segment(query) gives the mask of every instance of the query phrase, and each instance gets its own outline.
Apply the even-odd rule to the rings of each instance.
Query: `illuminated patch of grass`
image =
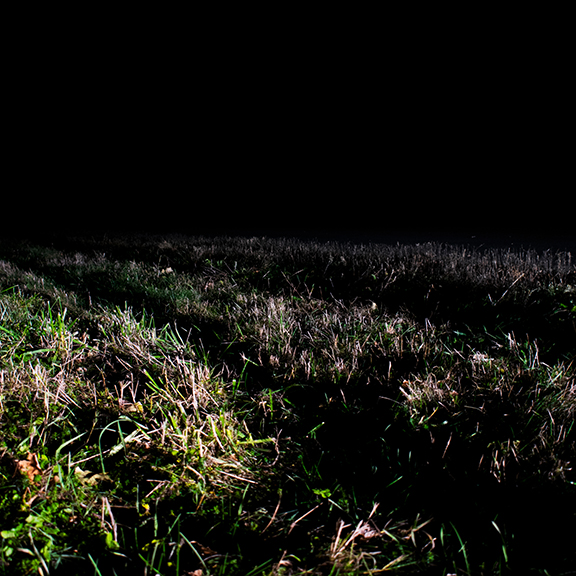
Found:
[[[552,527],[572,524],[576,513],[574,345],[576,341],[575,272],[570,255],[468,250],[437,245],[387,247],[300,243],[288,239],[110,238],[54,239],[51,245],[0,245],[0,564],[12,574],[102,573],[287,575],[292,574],[553,573],[571,570],[575,560],[569,533]]]

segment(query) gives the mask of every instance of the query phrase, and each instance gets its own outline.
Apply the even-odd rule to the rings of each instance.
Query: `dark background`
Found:
[[[500,242],[569,243],[574,239],[574,162],[570,142],[574,131],[573,92],[567,71],[568,37],[559,29],[536,28],[528,15],[452,14],[369,14],[332,11],[328,13],[210,14],[79,14],[77,25],[50,29],[26,17],[6,73],[7,94],[5,176],[2,194],[1,235],[6,236],[112,233],[261,234],[376,239],[482,238]]]

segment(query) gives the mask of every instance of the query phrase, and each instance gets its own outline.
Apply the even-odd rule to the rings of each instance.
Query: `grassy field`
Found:
[[[390,574],[476,575],[513,574],[576,575],[576,469],[576,383],[574,373],[576,342],[576,267],[569,253],[487,250],[431,244],[409,246],[359,245],[259,238],[139,237],[135,235],[0,243],[0,572],[7,574],[124,574],[210,576]]]

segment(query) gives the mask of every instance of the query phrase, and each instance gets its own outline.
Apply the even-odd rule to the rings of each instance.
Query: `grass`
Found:
[[[574,574],[576,559],[569,527],[576,523],[575,426],[576,270],[569,253],[481,250],[434,244],[410,246],[367,246],[265,239],[113,236],[73,238],[56,236],[43,243],[2,241],[0,252],[0,568],[6,574],[103,574],[222,575],[469,574]]]

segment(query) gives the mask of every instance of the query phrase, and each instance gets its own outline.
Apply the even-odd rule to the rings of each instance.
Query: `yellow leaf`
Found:
[[[112,481],[108,474],[95,473],[95,474],[88,470],[85,471],[76,466],[75,473],[81,484],[89,486],[93,486],[100,482],[105,481]]]

